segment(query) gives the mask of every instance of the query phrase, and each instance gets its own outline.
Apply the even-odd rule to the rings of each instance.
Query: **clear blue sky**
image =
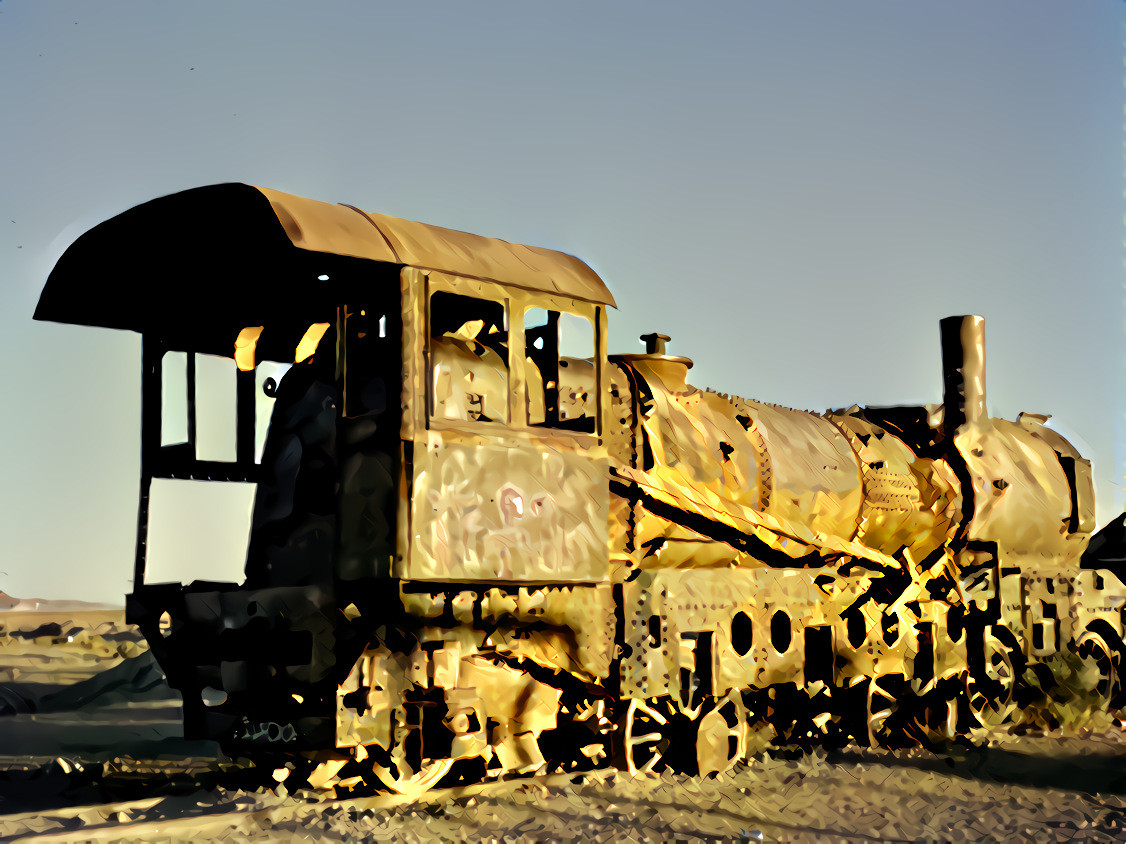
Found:
[[[940,399],[938,319],[954,313],[986,316],[989,406],[996,416],[1042,411],[1095,462],[1100,525],[1121,510],[1126,408],[1123,347],[1123,46],[1126,5],[1116,0],[952,0],[905,3],[877,0],[704,3],[521,3],[97,2],[3,0],[0,4],[0,342],[3,354],[0,588],[16,595],[116,601],[129,589],[137,502],[140,343],[134,334],[31,322],[32,309],[52,264],[74,238],[101,220],[150,198],[207,183],[240,181],[577,254],[601,272],[620,303],[611,318],[612,351],[638,351],[637,335],[655,330],[672,335],[671,352],[695,358],[694,384],[801,408],[929,402]]]

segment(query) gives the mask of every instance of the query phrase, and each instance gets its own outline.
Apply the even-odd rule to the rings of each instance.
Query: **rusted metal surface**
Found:
[[[238,330],[324,300],[326,293],[344,286],[379,293],[394,283],[392,275],[362,270],[363,265],[411,266],[497,282],[535,292],[614,307],[614,299],[598,275],[575,256],[410,221],[242,184],[224,184],[189,190],[145,203],[93,228],[68,249],[50,274],[35,312],[36,319],[131,330],[172,329],[195,348],[205,343],[227,356]],[[113,288],[91,282],[93,277],[112,279]]]
[[[410,560],[399,576],[417,579],[519,582],[602,581],[608,577],[606,532],[608,499],[604,473],[580,448],[567,449],[527,437],[484,438],[451,431],[434,432],[422,451],[415,451]]]
[[[446,272],[469,278],[484,279],[548,294],[561,295],[593,303],[615,305],[613,297],[599,277],[584,263],[575,257],[551,250],[518,244],[360,210],[349,205],[335,205],[259,187],[259,191],[268,198],[289,239],[298,248]]]
[[[940,323],[944,373],[944,387],[943,400],[946,410],[945,426],[948,433],[964,424],[976,424],[987,419],[985,380],[985,339],[983,318],[975,315],[944,318]]]
[[[1069,529],[1079,542],[1082,535],[1094,533],[1095,527],[1095,506],[1093,482],[1090,461],[1084,458],[1075,447],[1057,432],[1046,426],[1049,416],[1037,414],[1021,413],[1016,421],[1036,437],[1044,441],[1055,452],[1066,477],[1068,473],[1068,464],[1070,460],[1071,475],[1066,479],[1075,495],[1074,525],[1069,516]]]
[[[577,311],[598,321],[595,309],[584,303],[541,296],[455,276],[433,273],[424,275],[428,301],[444,294],[483,304],[480,314],[467,312],[440,326],[430,308],[425,331],[412,325],[403,338],[415,352],[421,347],[428,364],[424,374],[408,366],[406,379],[428,383],[424,394],[413,393],[406,402],[406,415],[415,420],[411,474],[404,482],[410,487],[410,543],[396,571],[397,576],[428,580],[528,582],[603,581],[608,577],[607,542],[609,500],[605,451],[594,434],[559,432],[535,424],[544,411],[543,375],[525,350],[524,315],[530,307]],[[552,388],[557,402],[598,423],[605,368],[596,357],[589,360],[559,359],[580,375],[569,380],[570,393],[560,388],[562,366],[557,370]],[[573,393],[586,395],[578,403]]]
[[[968,530],[969,540],[996,542],[1003,550],[1003,555],[1050,560],[1061,566],[1073,563],[1085,546],[1086,532],[1068,530],[1071,496],[1068,481],[1055,454],[1047,444],[1019,424],[1002,420],[990,420],[976,425],[967,424],[954,438],[955,445],[966,465],[972,482],[974,510]]]
[[[844,432],[859,459],[863,474],[863,500],[858,518],[857,540],[874,549],[893,554],[906,547],[914,560],[919,561],[950,542],[961,520],[961,488],[956,474],[945,460],[921,457],[894,434],[856,415],[839,413],[826,416]]]

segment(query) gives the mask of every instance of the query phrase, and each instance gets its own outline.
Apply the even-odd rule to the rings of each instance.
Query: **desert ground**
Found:
[[[120,610],[51,609],[0,612],[0,839],[7,841],[368,840],[579,841],[756,840],[781,841],[832,840],[1126,840],[1126,734],[1108,718],[1065,733],[1015,735],[1001,732],[979,746],[953,747],[942,753],[859,748],[801,754],[778,747],[713,780],[670,774],[630,776],[614,771],[515,779],[431,792],[419,800],[386,795],[339,799],[332,793],[265,788],[262,776],[224,758],[213,744],[182,739],[179,696],[167,684],[136,631],[124,624]]]

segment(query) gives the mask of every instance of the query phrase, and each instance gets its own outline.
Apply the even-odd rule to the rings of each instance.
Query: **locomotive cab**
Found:
[[[576,258],[242,185],[222,185],[188,191],[141,205],[92,229],[69,248],[50,275],[35,318],[132,330],[142,335],[141,487],[134,589],[127,602],[128,619],[141,627],[172,685],[183,693],[186,737],[218,739],[227,749],[254,746],[286,750],[335,748],[338,742],[339,688],[366,648],[388,633],[388,621],[412,637],[402,594],[440,594],[449,584],[490,583],[509,591],[549,583],[602,582],[607,579],[605,457],[602,451],[605,307],[614,303],[600,279]]]
[[[413,472],[410,507],[410,539],[395,567],[396,576],[413,581],[521,583],[600,583],[608,581],[606,457],[602,446],[605,374],[604,311],[599,305],[433,272],[411,285],[414,322],[427,328],[410,339],[405,361],[425,361],[425,371],[417,377],[422,389],[411,390],[406,405],[410,425]],[[408,270],[407,279],[422,274]]]

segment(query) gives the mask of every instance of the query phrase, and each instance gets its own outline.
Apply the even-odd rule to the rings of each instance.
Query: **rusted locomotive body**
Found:
[[[610,292],[590,268],[573,257],[241,185],[220,185],[157,199],[93,228],[64,254],[47,282],[35,318],[139,331],[143,339],[141,498],[135,584],[127,608],[184,701],[185,735],[218,740],[230,753],[313,759],[313,783],[379,781],[403,791],[503,772],[615,762],[632,770],[668,765],[705,773],[724,769],[749,752],[756,736],[802,744],[820,741],[907,742],[949,738],[1011,718],[1021,704],[1079,694],[1114,707],[1122,650],[1121,583],[1108,572],[1079,569],[1094,515],[1089,464],[1038,415],[997,421],[984,412],[984,341],[979,317],[943,321],[944,400],[941,405],[807,413],[697,389],[686,382],[690,360],[665,354],[666,336],[649,335],[645,354],[608,356],[605,345]],[[164,558],[152,526],[175,519],[180,505],[211,496],[215,514],[243,502],[242,576],[221,581],[150,576]],[[228,409],[225,423],[203,406],[205,398]]]

